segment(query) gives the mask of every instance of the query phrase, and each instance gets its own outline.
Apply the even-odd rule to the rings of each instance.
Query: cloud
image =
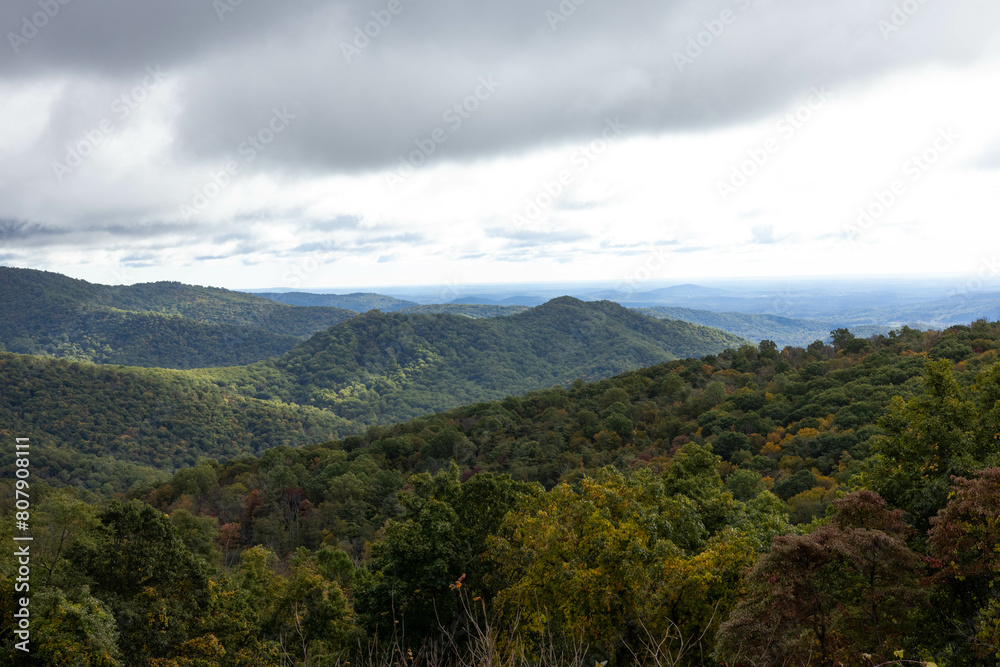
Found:
[[[313,0],[243,2],[220,20],[210,2],[186,0],[149,4],[78,0],[67,5],[17,55],[9,51],[0,62],[0,76],[12,80],[68,77],[106,89],[132,85],[148,66],[160,66],[180,80],[172,126],[174,159],[195,164],[223,160],[265,127],[275,109],[296,109],[286,133],[267,147],[268,168],[323,173],[385,168],[439,128],[447,134],[434,159],[466,160],[528,149],[549,143],[590,139],[608,118],[621,117],[634,131],[651,133],[726,125],[755,118],[788,104],[811,85],[869,81],[894,70],[977,58],[987,49],[1000,16],[996,3],[976,2],[977,11],[955,11],[945,3],[927,3],[888,42],[878,25],[892,14],[892,3],[857,0],[801,6],[767,0],[662,3],[656,0],[593,1],[581,7],[553,30],[544,12],[558,9],[558,2],[511,0],[500,6],[444,0],[403,1],[403,10],[373,36],[349,63],[343,52],[381,9],[379,5]],[[52,108],[50,132],[58,134],[67,117],[106,112],[108,94],[60,98]],[[734,12],[734,22],[683,69],[674,62],[723,10]],[[0,8],[0,25],[17,26],[38,7],[34,2],[17,1]],[[482,80],[499,83],[483,100]],[[944,36],[937,31],[942,20],[954,26]]]
[[[534,267],[603,262],[608,272],[627,271],[644,250],[629,243],[663,236],[662,221],[669,218],[678,256],[670,271],[701,270],[701,249],[733,250],[733,239],[750,239],[763,268],[784,253],[809,269],[807,251],[788,252],[806,219],[814,241],[849,223],[854,209],[887,181],[928,129],[948,122],[959,104],[963,135],[990,148],[972,161],[983,183],[959,183],[946,165],[936,169],[893,213],[931,230],[946,202],[950,218],[978,225],[996,212],[985,197],[1000,162],[993,109],[948,88],[954,73],[978,72],[980,90],[995,82],[1000,4],[985,0],[922,3],[913,15],[894,16],[895,0],[789,3],[776,0],[589,0],[558,20],[558,0],[512,0],[502,3],[401,0],[402,11],[385,18],[386,0],[220,0],[226,11],[206,0],[130,3],[119,0],[70,0],[36,27],[37,0],[10,0],[0,6],[0,34],[14,33],[0,49],[0,243],[18,261],[50,266],[100,266],[136,256],[160,263],[164,275],[204,263],[215,270],[279,283],[290,264],[317,254],[326,262],[308,280],[380,280],[391,269],[408,281],[422,271],[450,281],[456,259],[475,258],[478,264],[535,261]],[[719,203],[712,184],[766,138],[783,115],[799,106],[812,85],[835,91],[834,101],[771,158],[729,207]],[[545,208],[535,230],[505,226],[511,214],[567,168],[574,181]],[[609,118],[629,126],[583,168],[566,155],[598,143]],[[901,91],[912,93],[904,112],[882,119],[877,108]],[[387,189],[384,176],[402,163],[414,165],[402,188]],[[53,169],[75,151],[89,153],[66,175]],[[191,217],[181,212],[198,194],[211,194]],[[164,82],[146,86],[150,69],[164,72]],[[560,278],[572,272],[561,266],[543,269]],[[719,33],[718,20],[725,10],[732,18]],[[825,146],[818,135],[838,138]]]

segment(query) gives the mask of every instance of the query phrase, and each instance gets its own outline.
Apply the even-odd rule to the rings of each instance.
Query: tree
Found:
[[[997,445],[1000,440],[1000,363],[979,374],[971,387],[963,389],[954,378],[950,362],[929,360],[925,365],[922,394],[906,402],[897,397],[893,398],[889,413],[878,422],[888,433],[871,440],[872,457],[866,463],[867,468],[859,477],[860,484],[877,492],[893,506],[901,508],[911,516],[918,531],[923,532],[929,528],[930,520],[947,502],[952,476],[966,476],[978,469],[1000,463]]]
[[[304,548],[300,548],[292,558],[288,578],[281,577],[276,580],[277,584],[269,601],[266,625],[276,634],[283,656],[292,656],[305,667],[316,663],[321,659],[334,659],[341,655],[354,628],[354,618],[339,584],[325,576],[315,556]]]
[[[977,473],[973,479],[954,478],[954,494],[946,506],[931,522],[929,544],[936,568],[935,579],[943,583],[939,607],[949,643],[958,651],[971,650],[975,655],[969,657],[970,662],[977,660],[1000,659],[1000,468],[990,468]]]
[[[839,328],[834,330],[830,333],[832,344],[835,350],[842,350],[846,348],[850,342],[854,340],[855,336],[846,328]]]
[[[358,609],[369,629],[392,630],[396,620],[416,641],[434,634],[441,624],[450,625],[459,613],[456,599],[449,586],[465,574],[466,585],[482,591],[485,568],[479,557],[486,549],[486,537],[497,532],[503,517],[525,497],[539,493],[537,486],[512,481],[507,475],[478,474],[465,483],[459,483],[459,469],[454,465],[434,476],[425,473],[411,477],[410,488],[399,493],[402,515],[387,522],[382,531],[381,538],[372,545],[370,569],[374,577],[364,583],[358,593]]]
[[[741,468],[732,472],[726,479],[726,486],[735,499],[744,502],[750,501],[766,489],[759,473],[749,469]]]
[[[169,518],[141,501],[134,500],[127,503],[112,501],[99,515],[101,523],[100,536],[94,543],[76,544],[69,550],[68,559],[89,578],[92,593],[107,603],[117,622],[123,659],[126,664],[144,664],[153,658],[169,657],[173,649],[196,636],[199,616],[208,606],[208,579],[203,569],[179,538]]]
[[[920,559],[904,542],[912,530],[902,521],[900,510],[890,510],[883,499],[871,491],[858,491],[833,502],[836,511],[828,524],[807,535],[776,536],[770,551],[754,566],[746,581],[747,593],[720,629],[717,657],[731,664],[806,664],[812,655],[817,665],[856,664],[861,653],[869,653],[878,660],[888,660],[914,630],[914,619],[925,598],[918,579],[921,569]]]
[[[509,624],[516,618],[526,633],[552,627],[595,647],[614,660],[630,662],[631,651],[670,650],[676,654],[682,637],[689,649],[705,650],[703,642],[735,601],[743,571],[755,559],[755,538],[741,529],[723,526],[720,533],[710,537],[698,512],[698,501],[674,492],[686,470],[698,475],[705,450],[698,448],[681,461],[672,480],[658,478],[645,468],[625,475],[609,467],[581,480],[577,489],[562,483],[543,496],[536,497],[506,517],[501,534],[491,541],[489,556],[496,569],[494,580],[501,590],[496,600]],[[713,490],[701,488],[696,480],[688,490],[704,500],[713,498]],[[731,518],[737,523],[746,517],[738,510]],[[706,461],[718,460],[708,454]]]

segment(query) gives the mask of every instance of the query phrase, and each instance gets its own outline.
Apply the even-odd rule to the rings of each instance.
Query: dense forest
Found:
[[[610,302],[584,302],[566,296],[510,317],[479,319],[446,314],[428,315],[370,312],[318,334],[281,357],[245,367],[200,372],[229,391],[257,398],[297,403],[327,409],[348,420],[369,424],[391,423],[460,404],[497,398],[535,388],[566,385],[577,379],[594,380],[676,358],[714,353],[746,341],[720,331],[676,321],[661,321],[641,316]]]
[[[320,444],[278,447],[224,461],[206,458],[161,483],[155,480],[106,501],[45,480],[33,482],[33,620],[37,641],[31,664],[138,665],[628,665],[995,665],[1000,659],[1000,602],[997,518],[1000,514],[1000,323],[978,322],[936,333],[905,328],[865,340],[844,329],[831,332],[832,343],[780,350],[770,341],[660,364],[596,382],[583,382],[473,404]],[[5,620],[12,617],[15,575],[8,557],[0,594]],[[5,531],[13,532],[13,490],[3,494]],[[0,628],[9,647],[11,626]]]
[[[720,332],[683,323],[654,321],[610,304],[588,304],[567,299],[503,320],[479,320],[457,315],[407,315],[370,312],[314,336],[281,357],[253,365],[190,371],[123,367],[0,353],[0,381],[6,389],[0,407],[0,429],[34,438],[39,444],[36,461],[41,473],[84,488],[123,491],[159,472],[191,464],[203,457],[226,459],[276,446],[315,443],[362,432],[367,425],[391,423],[459,405],[574,381],[578,378],[596,379],[681,356],[719,351],[742,341]],[[101,461],[115,465],[95,473]],[[79,456],[91,457],[81,466]]]
[[[124,286],[99,285],[44,271],[0,267],[0,351],[49,356],[99,363],[170,368],[185,368],[245,364],[281,355],[312,334],[354,317],[355,312],[336,308],[290,306],[240,292],[166,282]]]

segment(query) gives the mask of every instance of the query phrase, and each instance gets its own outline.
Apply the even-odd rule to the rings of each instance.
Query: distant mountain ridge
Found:
[[[846,324],[814,320],[790,318],[772,315],[745,313],[726,313],[667,306],[654,306],[643,308],[633,308],[636,312],[653,317],[679,320],[720,329],[755,342],[767,339],[773,341],[781,348],[788,346],[805,347],[816,340],[827,341],[830,337],[830,332],[838,328],[848,328],[856,337],[867,338],[876,334],[885,334],[894,327],[890,326]],[[930,327],[915,322],[910,328],[926,329]]]
[[[285,353],[305,337],[356,316],[355,312],[335,308],[297,307],[230,290],[165,282],[123,286],[100,285],[45,271],[0,267],[0,350],[29,354],[43,354],[85,361],[154,367],[187,368],[250,363]]]
[[[299,306],[319,306],[340,308],[357,312],[365,312],[376,309],[386,312],[391,312],[419,305],[414,302],[376,293],[331,294],[303,292],[260,292],[253,295],[290,305]]]

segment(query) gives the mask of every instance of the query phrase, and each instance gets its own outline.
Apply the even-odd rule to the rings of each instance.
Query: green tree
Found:
[[[100,536],[93,544],[76,544],[69,550],[69,560],[89,578],[91,593],[107,603],[118,625],[123,662],[130,665],[143,665],[153,658],[165,658],[187,641],[196,637],[199,617],[208,606],[208,579],[203,569],[180,539],[168,517],[142,502],[133,500],[127,503],[112,501],[99,515],[101,523]]]
[[[967,476],[975,470],[999,463],[997,444],[1000,440],[998,423],[1000,392],[1000,365],[994,365],[979,375],[971,387],[963,389],[953,376],[950,361],[930,361],[926,362],[922,394],[908,401],[893,397],[889,413],[879,421],[888,434],[873,438],[871,444],[872,454],[857,481],[863,486],[875,490],[893,506],[901,508],[911,515],[918,531],[927,531],[931,517],[944,507],[950,494],[951,476]]]

